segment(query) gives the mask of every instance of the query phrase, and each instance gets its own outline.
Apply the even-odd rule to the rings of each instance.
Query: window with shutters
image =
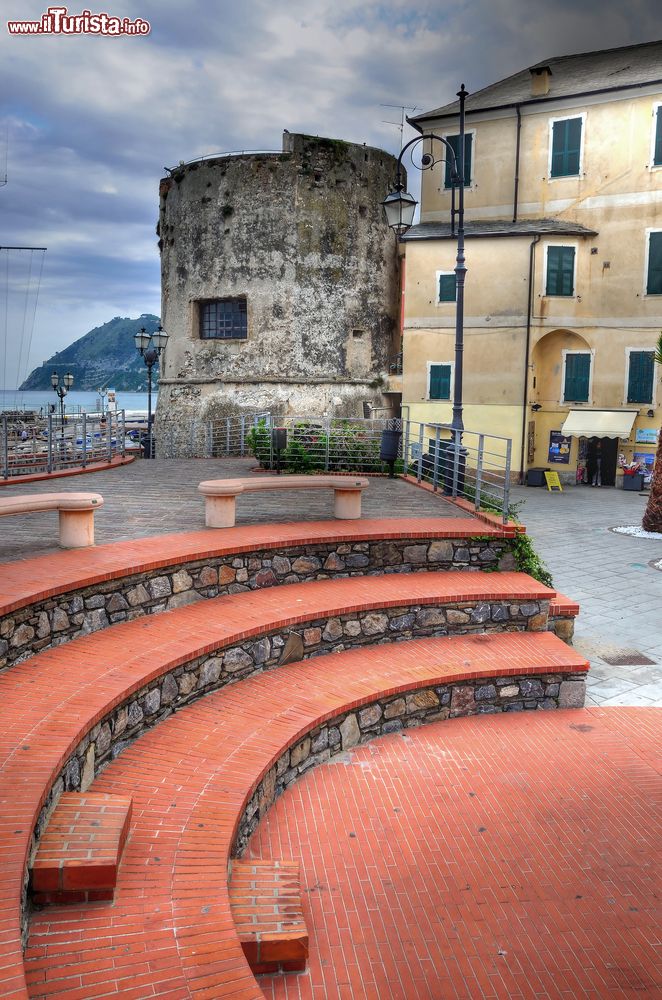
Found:
[[[651,295],[658,295],[662,294],[662,230],[649,231],[648,235],[647,256],[647,269],[646,294]]]
[[[451,394],[452,364],[448,363],[438,363],[428,362],[428,399],[433,400],[450,400]]]
[[[662,104],[658,104],[654,106],[653,115],[652,162],[652,166],[662,166]]]
[[[545,296],[574,296],[576,251],[576,246],[558,246],[548,245],[545,249],[546,254],[545,285]]]
[[[456,302],[456,277],[454,271],[437,271],[437,303]]]
[[[629,350],[629,356],[627,390],[627,403],[651,403],[653,399],[654,377],[654,351],[645,351]]]
[[[591,352],[584,352],[564,351],[563,402],[585,402],[589,401],[591,366]]]
[[[473,148],[474,132],[465,132],[464,165],[464,186],[467,187],[471,186],[473,163]],[[457,159],[459,154],[460,144],[460,137],[458,133],[454,135],[447,135],[443,137],[449,142]],[[451,159],[446,150],[446,157],[444,187],[447,189],[451,189]]]
[[[551,121],[550,152],[550,166],[549,173],[551,178],[579,176],[582,162],[582,139],[584,116],[571,117],[573,118],[556,119]]]
[[[204,302],[200,302],[199,306],[200,326],[200,339],[247,339],[247,301],[245,297],[236,297]]]

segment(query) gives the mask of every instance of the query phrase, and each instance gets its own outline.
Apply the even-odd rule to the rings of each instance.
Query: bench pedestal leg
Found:
[[[334,514],[337,519],[357,519],[361,517],[361,490],[352,490],[334,489]]]
[[[68,548],[86,547],[94,545],[94,511],[61,511],[59,513],[59,543],[61,547]]]
[[[214,528],[223,528],[235,526],[236,514],[236,497],[232,495],[230,496],[207,496],[205,499],[205,522],[207,527]]]

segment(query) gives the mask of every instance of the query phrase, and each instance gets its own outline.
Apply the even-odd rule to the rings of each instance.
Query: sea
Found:
[[[48,413],[49,404],[55,404],[59,413],[59,400],[54,390],[21,391],[17,389],[1,389],[0,394],[0,412],[8,410],[25,410]],[[103,403],[98,392],[71,390],[65,398],[65,412],[70,414],[98,412],[107,408],[107,399],[104,395]],[[132,392],[120,390],[116,392],[116,406],[118,410],[124,409],[128,412],[148,412],[148,396],[146,392]],[[152,393],[152,410],[156,409],[157,391]]]

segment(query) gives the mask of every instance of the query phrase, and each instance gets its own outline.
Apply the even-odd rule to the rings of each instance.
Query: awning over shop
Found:
[[[628,439],[631,433],[634,421],[638,414],[638,410],[595,410],[571,409],[562,427],[562,433],[567,436],[582,437],[602,437]]]

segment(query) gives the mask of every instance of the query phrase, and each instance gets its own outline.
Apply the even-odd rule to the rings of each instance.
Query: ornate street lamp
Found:
[[[64,398],[72,387],[74,380],[74,376],[68,371],[63,377],[61,385],[58,373],[55,369],[51,376],[51,385],[59,398],[61,431],[62,442],[64,442],[65,433]]]
[[[467,94],[463,83],[459,92],[459,139],[457,156],[449,140],[432,133],[414,138],[403,147],[398,158],[395,188],[382,202],[387,223],[400,238],[411,227],[417,202],[409,192],[405,191],[402,181],[402,162],[405,152],[418,143],[429,141],[431,149],[433,140],[442,143],[445,153],[438,161],[431,152],[425,152],[421,158],[420,170],[432,169],[436,164],[448,158],[450,169],[451,191],[451,235],[455,230],[455,218],[457,214],[457,251],[455,271],[456,281],[456,328],[452,427],[455,433],[454,438],[459,442],[463,429],[462,405],[463,369],[464,285],[466,272],[464,250],[464,169],[465,135],[465,101]],[[457,213],[455,207],[455,190],[457,186],[458,192],[458,202]]]
[[[166,346],[168,335],[159,324],[157,329],[151,336],[144,327],[134,335],[135,344],[142,357],[147,368],[148,382],[148,410],[147,447],[144,458],[153,458],[152,433],[152,370]]]

